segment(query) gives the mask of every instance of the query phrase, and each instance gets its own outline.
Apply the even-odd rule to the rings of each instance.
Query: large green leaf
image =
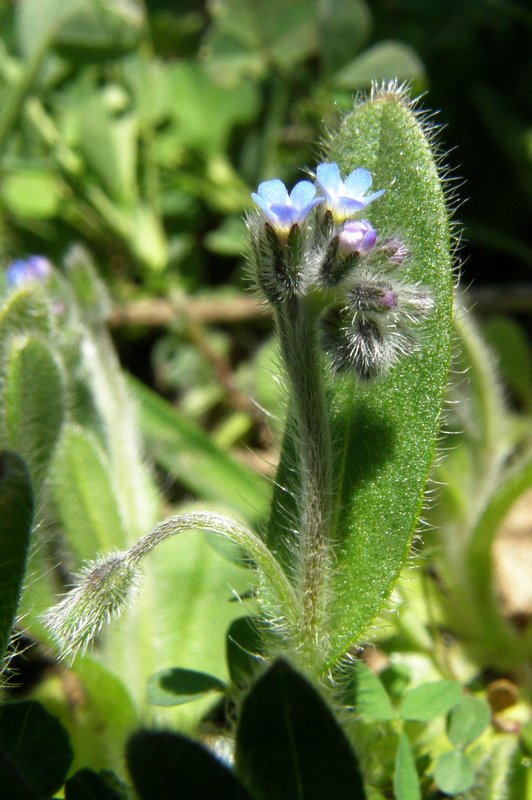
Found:
[[[436,306],[422,327],[420,349],[396,364],[384,378],[363,386],[353,376],[330,378],[328,391],[333,445],[333,472],[335,479],[334,565],[329,607],[331,640],[329,663],[337,659],[363,633],[389,597],[405,559],[421,513],[426,480],[431,467],[450,359],[450,328],[452,309],[452,270],[448,214],[439,175],[424,129],[402,94],[394,89],[377,93],[347,116],[329,147],[328,160],[338,162],[344,176],[359,166],[371,170],[375,189],[385,188],[387,193],[367,210],[367,215],[382,236],[402,235],[412,255],[403,268],[404,280],[429,287]],[[300,529],[294,498],[298,492],[292,421],[287,428],[271,518],[270,544],[283,556],[286,549],[287,531]]]
[[[67,426],[60,441],[52,465],[51,474],[54,502],[64,530],[78,559],[87,560],[113,549],[125,548],[127,537],[117,495],[108,461],[103,451],[92,434],[75,426]]]
[[[17,612],[25,570],[33,515],[33,498],[30,477],[24,461],[16,454],[4,451],[0,456],[0,667],[4,655],[14,618]]]
[[[286,662],[278,660],[255,684],[243,703],[237,734],[236,764],[238,773],[257,800],[323,800],[328,797],[337,800],[364,800],[365,794],[357,762],[345,735],[318,691]]]
[[[58,721],[36,701],[23,702],[3,705],[0,709],[0,796],[10,800],[45,800],[61,787],[72,760],[72,752],[66,731]]]
[[[249,795],[229,769],[200,744],[177,734],[163,731],[138,731],[129,741],[127,751],[127,762],[137,794],[141,800],[208,800],[215,798],[219,800],[251,800]]]

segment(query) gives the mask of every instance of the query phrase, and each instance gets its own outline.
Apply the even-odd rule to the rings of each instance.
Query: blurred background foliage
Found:
[[[255,425],[260,415],[244,399],[250,388],[246,362],[263,337],[264,327],[255,308],[240,294],[246,283],[241,257],[246,245],[242,216],[250,204],[250,191],[259,181],[277,176],[292,183],[316,163],[320,140],[371,81],[395,78],[409,82],[414,94],[427,93],[427,107],[440,109],[435,118],[451,191],[459,183],[457,216],[465,231],[463,274],[467,283],[511,286],[483,299],[490,310],[530,306],[529,272],[532,262],[529,222],[532,149],[530,81],[532,77],[532,13],[527,3],[480,0],[471,3],[410,0],[217,0],[208,3],[161,0],[25,0],[19,4],[2,0],[0,10],[3,35],[0,44],[0,259],[4,262],[38,252],[60,265],[71,242],[86,244],[122,312],[115,312],[115,335],[125,365],[138,376],[179,401],[188,414],[212,426],[227,405],[238,413],[217,432],[222,443],[261,444]]]

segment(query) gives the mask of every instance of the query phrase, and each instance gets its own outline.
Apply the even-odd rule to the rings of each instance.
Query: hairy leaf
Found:
[[[35,336],[27,336],[13,341],[9,350],[3,393],[4,436],[8,447],[20,453],[28,463],[37,490],[44,477],[63,423],[65,411],[65,382],[62,369],[57,359],[46,343]]]
[[[31,483],[28,470],[23,460],[16,454],[3,451],[0,455],[0,667],[3,658],[19,603],[26,565],[33,515],[33,499]]]

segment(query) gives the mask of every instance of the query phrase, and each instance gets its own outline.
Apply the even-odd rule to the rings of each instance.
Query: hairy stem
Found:
[[[161,543],[177,534],[196,529],[205,530],[224,537],[243,549],[255,563],[266,585],[265,590],[271,595],[277,607],[276,612],[281,612],[290,628],[296,624],[297,616],[297,606],[294,592],[280,565],[261,539],[251,531],[229,518],[221,515],[208,512],[194,512],[170,517],[156,526],[152,531],[141,538],[126,554],[129,564],[137,564],[153,549]]]
[[[301,527],[296,566],[296,594],[301,600],[301,646],[306,657],[318,655],[325,633],[326,591],[329,570],[332,487],[332,462],[330,430],[317,341],[316,313],[308,302],[292,297],[277,308],[277,321],[282,353],[290,385],[292,403],[297,421],[299,488],[298,493],[299,515]]]

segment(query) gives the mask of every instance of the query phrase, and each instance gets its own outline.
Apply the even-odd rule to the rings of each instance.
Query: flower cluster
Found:
[[[360,378],[365,380],[378,376],[401,357],[416,349],[418,341],[416,327],[432,311],[433,299],[425,288],[406,284],[401,270],[409,256],[408,248],[400,237],[382,237],[363,213],[368,206],[384,194],[384,188],[371,193],[372,175],[367,169],[360,167],[352,171],[344,180],[337,163],[320,163],[316,170],[316,184],[306,180],[298,182],[291,193],[279,179],[262,182],[252,197],[259,210],[248,217],[256,282],[268,301],[275,306],[310,295],[321,298],[322,308],[321,322],[323,346],[337,370],[353,369]]]

